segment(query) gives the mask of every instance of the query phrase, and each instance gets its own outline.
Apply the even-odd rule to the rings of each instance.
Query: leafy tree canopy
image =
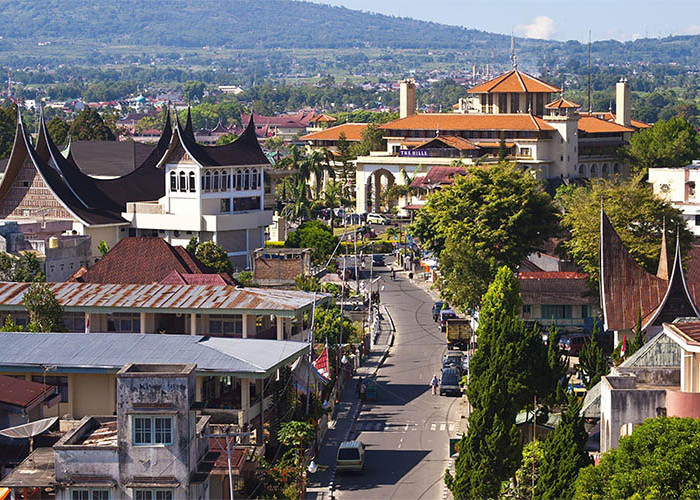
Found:
[[[556,200],[562,211],[562,224],[568,231],[568,237],[561,244],[565,250],[582,269],[590,275],[591,284],[597,289],[599,274],[600,222],[601,199],[603,200],[605,211],[625,246],[634,259],[649,272],[656,273],[660,252],[660,246],[664,217],[666,222],[667,242],[674,242],[677,228],[680,229],[681,247],[683,254],[689,249],[693,239],[692,233],[687,229],[681,211],[675,208],[668,202],[655,197],[650,186],[644,183],[638,177],[624,182],[605,179],[591,179],[585,186],[569,187],[557,193]]]
[[[285,243],[285,247],[290,248],[312,248],[312,261],[317,264],[325,263],[334,250],[338,243],[338,237],[333,235],[331,229],[319,220],[304,222],[301,226],[289,235]]]
[[[204,264],[213,269],[217,272],[232,275],[233,271],[233,267],[226,251],[222,246],[212,241],[207,241],[201,243],[197,246],[195,256]]]
[[[69,135],[69,131],[70,127],[66,122],[59,117],[55,116],[46,124],[48,132],[51,137],[56,144],[65,144],[67,140]]]
[[[217,146],[229,144],[233,142],[237,139],[237,135],[233,133],[229,133],[229,134],[222,135],[222,136],[218,138],[215,144]]]
[[[693,160],[700,158],[700,135],[695,126],[682,116],[675,116],[665,121],[658,121],[650,128],[642,130],[632,135],[629,147],[626,153],[628,160],[638,171],[645,172],[647,168],[660,167],[679,167],[687,165]]]
[[[537,248],[556,231],[556,212],[550,197],[530,173],[510,164],[506,163],[488,167],[470,167],[465,175],[456,177],[454,184],[431,195],[425,207],[418,212],[411,230],[424,246],[439,257],[445,294],[454,304],[463,309],[477,306],[500,264],[515,269],[525,257]]]
[[[0,157],[5,158],[9,156],[11,152],[16,132],[17,122],[17,111],[16,106],[13,104],[9,106],[0,106]]]
[[[29,314],[29,320],[28,329],[33,332],[62,332],[66,330],[63,320],[63,308],[54,294],[48,286],[44,283],[32,283],[25,291],[23,297],[24,304]]]
[[[581,471],[575,484],[575,498],[597,500],[614,498],[623,499],[661,498],[665,499],[700,498],[700,462],[697,458],[700,447],[700,420],[688,418],[672,418],[660,417],[647,420],[633,431],[630,436],[621,438],[618,449],[605,452],[597,466],[589,466]]]
[[[96,110],[87,107],[79,113],[71,125],[69,130],[70,136],[72,140],[79,140],[92,141],[96,140],[103,141],[114,141],[116,138],[113,132],[105,123],[102,117]]]
[[[194,101],[199,101],[202,99],[206,85],[200,81],[194,81],[190,80],[185,83],[183,87],[183,95],[185,99],[189,102]]]
[[[41,265],[35,254],[28,252],[18,255],[13,255],[5,253],[0,253],[0,280],[4,281],[23,282],[44,282],[45,276],[41,269]]]

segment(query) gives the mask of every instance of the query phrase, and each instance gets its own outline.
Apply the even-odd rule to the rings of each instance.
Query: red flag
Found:
[[[317,359],[312,362],[312,364],[316,369],[325,379],[330,380],[330,375],[328,363],[328,350],[326,345]]]
[[[626,337],[623,337],[623,339],[620,353],[621,357],[624,357],[626,352]]]

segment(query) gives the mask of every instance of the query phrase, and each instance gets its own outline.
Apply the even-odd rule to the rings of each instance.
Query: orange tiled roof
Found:
[[[334,117],[330,115],[323,113],[313,117],[310,121],[311,123],[324,122],[334,122],[338,120]]]
[[[581,113],[582,116],[592,116],[611,122],[615,122],[615,114],[609,111],[605,112],[601,112],[585,113]],[[631,119],[631,126],[637,129],[644,128],[650,128],[652,125],[648,123],[637,120]]]
[[[544,106],[546,107],[544,108],[551,109],[578,108],[580,108],[580,105],[573,102],[560,97],[560,98]]]
[[[300,139],[305,141],[316,140],[338,140],[341,133],[344,133],[348,141],[362,141],[362,133],[368,125],[365,123],[347,123],[332,127],[300,137]]]
[[[535,93],[544,93],[561,92],[561,89],[526,73],[516,70],[512,70],[493,79],[478,85],[470,89],[468,93],[520,93],[524,92]]]
[[[588,133],[611,133],[634,132],[634,128],[625,127],[616,123],[608,121],[592,116],[581,116],[578,122],[578,130]]]
[[[469,114],[447,113],[425,113],[413,115],[386,123],[378,128],[385,130],[427,130],[454,131],[477,130],[516,131],[539,131],[543,130],[550,131],[554,129],[541,118],[528,114]]]
[[[439,141],[448,146],[460,150],[475,150],[480,148],[468,140],[460,137],[454,136],[436,136],[435,138],[431,139],[419,144],[413,146],[414,149],[420,149],[431,143],[435,141]]]

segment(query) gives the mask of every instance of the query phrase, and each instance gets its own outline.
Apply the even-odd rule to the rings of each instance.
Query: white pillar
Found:
[[[248,330],[248,316],[250,315],[244,314],[242,316],[242,338],[248,338],[249,333]]]
[[[284,321],[283,323],[284,318],[280,316],[277,316],[276,321],[277,319],[277,340],[284,340]]]
[[[190,334],[192,335],[196,335],[198,334],[197,323],[197,317],[196,313],[191,313],[190,316]]]
[[[291,326],[292,326],[291,322],[291,318],[285,318],[283,319],[284,327],[284,338],[287,339],[291,338]]]
[[[140,333],[147,333],[146,324],[146,314],[145,312],[141,312],[139,313],[140,325]]]
[[[245,378],[241,380],[241,409],[244,413],[246,422],[246,425],[250,423],[249,413],[250,413],[250,380]]]

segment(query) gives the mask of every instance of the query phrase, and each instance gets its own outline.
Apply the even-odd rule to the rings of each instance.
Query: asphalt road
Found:
[[[448,464],[448,437],[456,435],[459,398],[431,395],[429,383],[434,373],[439,376],[442,357],[446,349],[446,343],[431,315],[432,299],[428,294],[405,278],[404,272],[392,282],[387,268],[378,268],[384,271],[386,288],[382,293],[382,303],[387,306],[396,326],[396,340],[388,358],[378,374],[379,394],[377,402],[365,402],[350,439],[360,439],[366,445],[366,458],[364,474],[344,474],[336,476],[336,497],[344,499],[443,499],[443,474]]]

